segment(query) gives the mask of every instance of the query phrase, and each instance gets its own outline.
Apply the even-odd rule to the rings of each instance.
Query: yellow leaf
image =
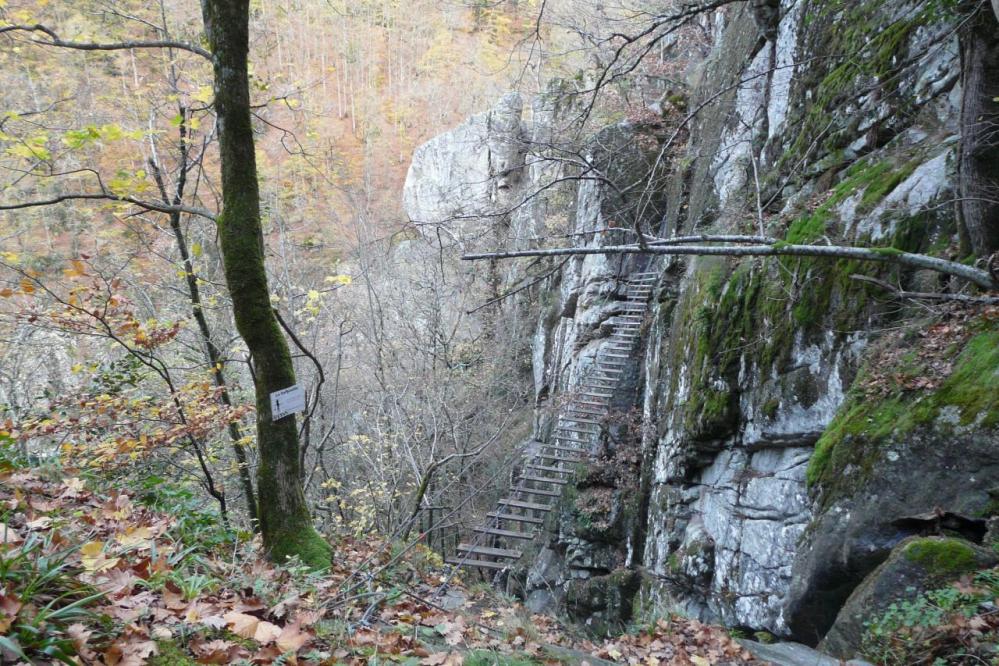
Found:
[[[212,86],[201,86],[196,93],[192,96],[194,100],[207,104],[211,103],[214,98]]]
[[[96,573],[108,570],[116,566],[120,560],[117,558],[108,558],[104,553],[104,544],[100,542],[90,542],[81,547],[80,551],[81,557],[81,563],[88,572]]]
[[[203,250],[201,243],[193,243],[191,247],[191,252],[194,257],[198,258],[202,256]]]
[[[27,278],[22,278],[20,282],[20,287],[22,292],[28,294],[33,293],[35,290],[34,284]]]
[[[151,548],[152,531],[146,526],[129,529],[125,533],[116,535],[116,540],[127,548],[135,548],[141,550]]]
[[[0,297],[7,298],[11,297],[12,296],[14,292],[9,288],[2,288],[4,289],[0,289]]]

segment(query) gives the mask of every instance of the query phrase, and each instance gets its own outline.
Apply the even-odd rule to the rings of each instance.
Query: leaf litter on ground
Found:
[[[62,625],[52,622],[44,628],[76,654],[62,663],[133,666],[151,663],[169,644],[198,664],[254,663],[347,664],[351,666],[392,661],[431,666],[461,665],[471,651],[487,651],[537,663],[562,663],[558,650],[569,650],[598,659],[631,664],[759,664],[723,629],[680,618],[661,620],[643,631],[594,642],[550,616],[532,615],[520,604],[485,590],[471,591],[454,577],[450,594],[464,600],[459,608],[446,609],[432,600],[447,572],[430,550],[419,545],[402,557],[392,557],[391,543],[378,539],[338,539],[332,568],[316,574],[294,566],[276,567],[262,558],[258,542],[249,541],[225,551],[201,549],[178,538],[175,517],[140,504],[124,491],[94,492],[78,476],[61,477],[38,470],[0,470],[0,506],[4,506],[0,559],[13,558],[28,541],[45,544],[38,557],[62,554],[81,589],[92,590],[80,620]],[[10,644],[0,642],[0,662],[20,662],[17,628],[31,625],[38,601],[23,602],[15,581],[7,581],[0,591],[0,627]],[[30,663],[59,663],[36,653]]]

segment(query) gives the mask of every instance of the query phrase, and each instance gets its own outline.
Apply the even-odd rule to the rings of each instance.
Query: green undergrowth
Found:
[[[197,662],[187,654],[183,648],[173,641],[159,641],[157,644],[158,654],[148,661],[149,666],[197,666]]]
[[[938,387],[928,390],[909,390],[902,384],[892,387],[886,396],[872,397],[859,389],[853,391],[818,441],[807,471],[808,485],[821,487],[826,503],[870,477],[880,463],[887,444],[902,442],[918,428],[932,428],[943,431],[964,427],[991,429],[999,425],[999,331],[993,326],[975,333],[961,348],[952,350],[953,371]],[[899,378],[917,376],[925,370],[913,354],[906,354],[890,368],[877,367],[880,376]],[[858,379],[862,382],[870,373],[869,367]],[[844,471],[851,466],[857,469],[849,475]],[[880,360],[874,359],[868,363],[877,366]]]
[[[999,619],[989,608],[992,601],[999,596],[999,570],[991,569],[978,572],[962,585],[953,585],[927,591],[914,598],[894,603],[867,624],[862,641],[862,655],[873,663],[889,666],[908,666],[912,664],[995,664],[995,647],[999,642]]]

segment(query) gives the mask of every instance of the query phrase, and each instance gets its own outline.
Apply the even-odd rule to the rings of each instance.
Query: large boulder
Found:
[[[981,331],[965,340],[938,345],[946,351],[921,361],[893,350],[906,343],[902,337],[870,357],[860,385],[877,386],[884,382],[899,384],[871,394],[861,387],[853,391],[819,441],[809,465],[808,475],[817,510],[799,545],[786,612],[796,640],[814,644],[830,629],[840,608],[854,590],[906,537],[950,533],[980,544],[985,537],[987,517],[999,513],[995,499],[999,476],[999,327],[985,318],[964,325]],[[932,384],[928,389],[906,388],[909,377]],[[932,368],[942,368],[942,376],[934,376]]]
[[[836,657],[847,658],[855,655],[860,649],[865,630],[865,624],[888,608],[891,604],[904,598],[913,598],[922,592],[940,587],[964,574],[995,565],[999,558],[990,550],[959,538],[949,537],[913,537],[904,541],[893,550],[891,556],[872,573],[856,588],[840,611],[832,627],[820,645],[820,649]]]

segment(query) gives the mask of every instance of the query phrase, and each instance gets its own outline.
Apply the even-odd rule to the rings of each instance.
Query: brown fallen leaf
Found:
[[[312,636],[304,631],[297,624],[287,624],[281,631],[276,640],[277,647],[281,649],[282,653],[295,653],[311,640]]]
[[[253,639],[262,645],[266,645],[275,641],[282,632],[281,628],[267,621],[259,621],[254,632]]]
[[[15,545],[23,542],[23,538],[15,530],[4,523],[0,523],[0,544],[9,545]]]

